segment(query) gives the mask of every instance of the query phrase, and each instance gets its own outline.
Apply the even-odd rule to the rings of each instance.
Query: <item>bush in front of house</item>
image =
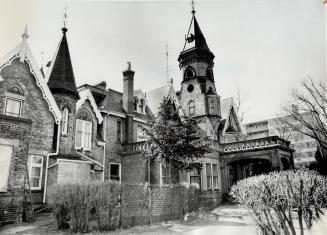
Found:
[[[92,222],[98,230],[109,230],[112,222],[112,209],[117,205],[120,192],[120,184],[113,182],[89,182],[91,183],[79,184],[58,184],[49,188],[48,195],[48,202],[52,209],[57,221],[58,229],[65,229],[71,227],[74,232],[89,232],[92,228]]]
[[[322,209],[326,207],[327,193],[327,177],[319,175],[315,172],[302,170],[295,171],[291,171],[273,172],[269,174],[251,177],[240,181],[232,187],[231,194],[234,198],[236,202],[248,208],[258,228],[265,234],[290,234],[294,235],[298,233],[303,234],[305,227],[308,229],[312,227],[313,221],[318,219],[323,212]]]

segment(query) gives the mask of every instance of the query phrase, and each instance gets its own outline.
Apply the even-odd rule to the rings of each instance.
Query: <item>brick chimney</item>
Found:
[[[132,70],[131,69],[131,63],[129,62],[127,62],[127,68],[124,72],[123,70],[123,75],[124,79],[123,80],[123,108],[126,112],[130,114],[133,113],[133,106],[134,88],[134,76],[135,72]]]
[[[124,76],[123,83],[123,109],[127,112],[126,117],[126,142],[128,143],[132,143],[134,142],[133,135],[133,113],[134,109],[133,109],[134,89],[134,76],[135,72],[131,69],[131,63],[127,61],[127,68],[123,73],[123,78]]]

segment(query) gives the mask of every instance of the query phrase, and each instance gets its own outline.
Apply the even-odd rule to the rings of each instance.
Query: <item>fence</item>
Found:
[[[95,184],[93,183],[82,185],[58,185],[49,190],[49,200],[57,219],[58,224],[63,224],[61,220],[63,217],[70,221],[74,231],[79,232],[87,232],[91,230],[113,230],[119,228],[127,228],[138,225],[154,223],[167,220],[171,220],[180,218],[186,213],[198,209],[198,190],[194,187],[188,187],[181,185],[174,185],[164,186],[144,184],[120,184],[104,182]],[[63,210],[66,214],[60,215]]]

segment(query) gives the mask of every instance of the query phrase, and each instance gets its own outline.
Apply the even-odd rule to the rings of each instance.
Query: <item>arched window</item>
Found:
[[[144,99],[141,99],[140,101],[139,108],[139,112],[142,113],[144,112],[144,103],[145,105]]]
[[[134,111],[137,111],[137,109],[139,101],[137,97],[135,96],[133,101]]]
[[[190,102],[189,100],[188,108],[189,112],[189,116],[193,116],[195,113],[195,103],[192,99]]]
[[[209,103],[209,112],[210,114],[214,114],[215,112],[215,106],[214,101],[211,100]]]
[[[190,66],[185,70],[184,77],[186,79],[194,78],[196,75],[195,70],[191,67]]]
[[[91,115],[86,111],[84,110],[77,115],[76,124],[75,146],[76,148],[77,149],[91,150],[92,136],[92,120]]]
[[[206,73],[206,77],[211,80],[213,80],[214,79],[212,69],[209,67],[208,66]]]
[[[64,108],[62,112],[62,134],[67,134],[68,126],[68,109],[66,108]]]
[[[5,93],[5,103],[4,114],[10,116],[20,117],[23,103],[24,98],[25,100],[24,94],[21,88],[16,85],[15,86],[9,87]]]

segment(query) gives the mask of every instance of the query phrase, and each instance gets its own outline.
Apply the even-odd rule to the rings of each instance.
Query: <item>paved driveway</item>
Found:
[[[186,220],[186,221],[179,223],[178,221],[172,222],[167,222],[160,224],[168,229],[174,233],[189,234],[209,234],[240,235],[255,235],[257,234],[251,218],[246,210],[239,207],[235,205],[225,205],[215,209],[211,212],[203,212],[190,214]]]

